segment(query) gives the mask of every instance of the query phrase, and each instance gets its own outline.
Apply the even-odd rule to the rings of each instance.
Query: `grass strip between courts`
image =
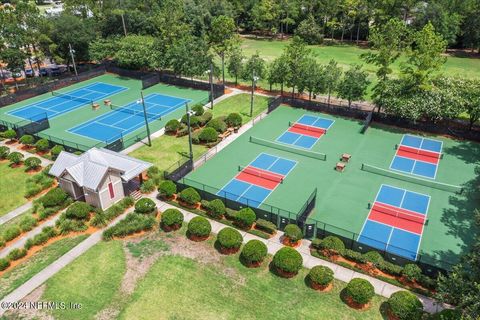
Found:
[[[443,183],[431,180],[427,180],[402,174],[377,167],[363,163],[361,169],[364,171],[385,176],[425,186],[449,192],[461,194],[463,191],[463,187],[459,186]]]
[[[250,142],[261,145],[281,150],[297,154],[316,159],[324,161],[326,161],[327,156],[325,154],[317,152],[296,148],[271,141],[251,136],[250,137]]]

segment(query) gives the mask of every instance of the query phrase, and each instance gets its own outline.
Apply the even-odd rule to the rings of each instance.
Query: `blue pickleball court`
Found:
[[[308,115],[304,115],[298,120],[290,127],[279,137],[277,139],[278,142],[306,149],[311,149],[317,142],[327,131],[334,124],[334,120],[324,118],[316,116]]]

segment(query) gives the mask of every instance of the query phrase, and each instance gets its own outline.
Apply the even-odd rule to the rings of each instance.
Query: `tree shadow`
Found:
[[[476,163],[480,160],[480,144],[475,142],[469,141],[462,141],[453,146],[443,148],[443,152],[446,154],[452,155],[460,159],[469,164]]]

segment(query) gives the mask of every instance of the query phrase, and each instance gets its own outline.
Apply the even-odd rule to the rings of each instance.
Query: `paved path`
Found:
[[[25,234],[20,238],[12,243],[8,244],[6,247],[1,250],[0,251],[0,258],[6,257],[11,250],[18,248],[23,248],[27,240],[34,237],[36,235],[41,233],[43,228],[49,226],[54,226],[56,222],[59,218],[62,212],[63,212],[67,209],[64,209],[58,213],[52,218],[44,222],[42,222],[33,229]]]
[[[27,152],[21,149],[20,148],[21,144],[17,143],[13,144],[7,144],[5,139],[4,141],[0,141],[0,146],[5,146],[9,147],[10,151],[13,152],[19,152],[23,154],[25,159],[29,157],[36,157],[40,159],[41,160],[41,164],[44,168],[45,167],[53,163],[53,161],[47,159],[32,153]]]
[[[40,286],[66,266],[84,253],[93,246],[102,240],[102,235],[104,228],[94,233],[64,255],[41,271],[0,301],[0,317],[7,311],[1,306],[6,302],[16,302],[22,299],[35,289]],[[107,226],[109,227],[117,223],[124,218],[129,212],[133,211],[133,207],[126,212],[115,219]]]
[[[310,246],[311,242],[307,240],[302,240],[301,246],[295,249],[302,255],[304,267],[309,268],[319,265],[327,266],[333,270],[335,278],[344,282],[348,282],[354,278],[362,278],[368,280],[374,286],[376,294],[389,298],[393,293],[404,289],[382,281],[372,277],[346,268],[319,258],[314,257],[310,255]],[[250,240],[255,239],[264,242],[267,246],[269,254],[274,254],[283,246],[279,240],[283,236],[283,232],[279,231],[275,236],[267,240],[243,231],[240,231],[243,237],[243,242],[245,243]],[[422,295],[416,294],[422,302],[426,312],[433,313],[440,311],[446,307],[438,303],[433,299],[426,297]],[[153,196],[150,196],[157,204],[160,211],[163,211],[169,208],[178,208],[157,199]],[[212,232],[217,233],[227,226],[214,220],[208,219],[212,226]],[[179,209],[184,215],[186,223],[198,215],[182,209]]]
[[[1,225],[9,221],[22,214],[26,212],[33,207],[33,202],[31,201],[19,207],[0,217],[0,225]]]

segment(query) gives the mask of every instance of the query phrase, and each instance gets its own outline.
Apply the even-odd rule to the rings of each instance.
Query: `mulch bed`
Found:
[[[333,288],[333,282],[327,285],[321,285],[312,281],[310,281],[310,285],[312,289],[323,292],[328,292],[332,290]]]
[[[206,240],[210,237],[208,236],[199,236],[188,233],[187,235],[188,239],[190,239],[192,241],[197,242],[201,242]]]
[[[219,249],[220,253],[226,255],[230,255],[234,254],[238,252],[240,248],[225,248],[221,246],[219,246]]]

